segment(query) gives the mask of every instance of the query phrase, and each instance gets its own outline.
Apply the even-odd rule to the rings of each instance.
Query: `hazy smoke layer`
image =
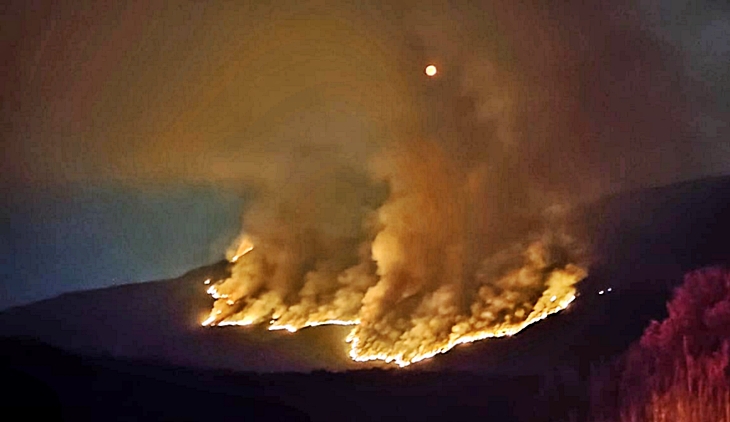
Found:
[[[725,3],[708,1],[690,33],[665,22],[669,12],[685,23],[683,10],[667,12],[659,2],[429,1],[339,2],[335,5],[321,0],[269,2],[182,2],[176,8],[155,0],[78,9],[72,3],[40,2],[32,10],[22,2],[11,4],[1,26],[12,71],[2,93],[2,120],[7,140],[2,187],[119,181],[133,185],[200,182],[244,191],[253,198],[243,216],[243,233],[228,255],[234,263],[232,277],[210,287],[217,300],[207,324],[262,323],[289,330],[325,323],[352,324],[351,348],[357,359],[386,358],[406,363],[471,339],[509,333],[568,305],[576,282],[585,275],[583,249],[561,223],[561,213],[574,204],[613,190],[665,183],[730,170],[730,114],[719,93],[728,91],[727,49],[711,40],[728,26]],[[429,62],[440,68],[434,79],[422,74]]]

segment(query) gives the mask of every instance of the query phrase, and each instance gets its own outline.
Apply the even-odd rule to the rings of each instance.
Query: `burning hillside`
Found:
[[[502,277],[491,282],[482,281],[470,306],[460,308],[455,305],[456,292],[449,286],[421,295],[418,304],[396,304],[396,308],[377,314],[381,317],[368,319],[366,300],[384,288],[378,281],[368,284],[346,279],[347,271],[337,277],[340,289],[326,294],[327,301],[318,300],[308,293],[313,287],[303,288],[296,303],[287,304],[282,297],[272,290],[246,296],[247,286],[258,282],[253,276],[265,261],[254,253],[245,257],[234,267],[238,275],[209,286],[208,292],[216,301],[209,317],[204,321],[202,325],[250,325],[268,322],[270,330],[286,330],[293,333],[302,328],[323,325],[354,325],[346,340],[350,345],[350,357],[356,361],[380,360],[405,366],[447,351],[458,345],[493,337],[511,336],[526,327],[566,308],[575,298],[575,284],[586,275],[583,269],[571,264],[563,266],[549,259],[548,252],[542,243],[531,244],[525,254],[523,266],[512,270]],[[398,311],[411,313],[398,315]]]
[[[392,283],[412,281],[403,273],[388,278],[388,272],[379,266],[373,268],[372,262],[364,262],[338,272],[313,270],[306,273],[304,283],[298,292],[267,287],[267,277],[275,279],[283,270],[255,245],[249,237],[244,237],[230,258],[233,268],[231,277],[209,285],[207,292],[216,300],[210,314],[202,325],[247,325],[269,323],[269,330],[286,330],[293,333],[302,328],[323,325],[353,325],[346,339],[350,346],[349,356],[356,361],[382,360],[402,367],[450,350],[457,345],[493,337],[511,336],[530,325],[566,308],[575,298],[575,284],[587,275],[584,269],[566,261],[563,249],[546,239],[533,242],[520,255],[507,251],[485,259],[472,277],[445,284],[432,283],[427,289],[424,279],[418,280],[422,289],[407,291]],[[449,265],[458,265],[461,257],[454,255]],[[379,247],[381,240],[376,236],[372,249]],[[446,270],[435,263],[433,269]]]

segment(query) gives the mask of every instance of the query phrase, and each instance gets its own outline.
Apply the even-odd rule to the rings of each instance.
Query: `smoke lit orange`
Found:
[[[245,245],[242,254],[240,244],[229,260],[234,264],[232,277],[209,286],[207,292],[216,300],[209,316],[202,324],[206,326],[247,325],[267,323],[269,330],[284,330],[293,333],[303,328],[324,325],[347,325],[353,327],[346,339],[350,347],[349,356],[357,362],[379,360],[403,367],[447,351],[458,345],[490,338],[514,335],[526,327],[566,308],[575,298],[575,284],[587,275],[585,270],[572,264],[559,265],[551,261],[546,244],[537,240],[524,251],[521,265],[495,280],[483,280],[482,286],[477,286],[473,303],[466,309],[458,309],[444,305],[452,303],[451,298],[454,292],[444,286],[422,300],[422,306],[400,315],[399,319],[384,320],[392,324],[384,337],[382,328],[372,326],[385,323],[369,314],[368,301],[377,296],[377,280],[371,279],[357,290],[346,282],[347,275],[357,274],[357,268],[342,276],[339,290],[329,293],[329,301],[316,301],[304,293],[299,302],[292,303],[272,290],[262,291],[256,289],[256,269],[265,257],[253,255],[253,243],[247,236],[240,243]]]

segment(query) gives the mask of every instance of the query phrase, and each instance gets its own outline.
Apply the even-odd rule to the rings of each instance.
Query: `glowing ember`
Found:
[[[214,315],[212,315],[202,322],[203,327],[204,326],[208,326],[214,322],[216,318],[216,316]]]
[[[239,259],[254,249],[254,245],[252,241],[251,241],[249,237],[244,235],[240,242],[239,241],[238,246],[233,256],[230,260],[230,262],[235,263]]]

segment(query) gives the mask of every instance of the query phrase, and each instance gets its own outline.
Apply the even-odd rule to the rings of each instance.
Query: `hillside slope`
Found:
[[[588,278],[581,283],[579,297],[568,310],[531,327],[513,338],[488,341],[458,347],[449,353],[413,367],[427,369],[443,368],[497,371],[529,371],[548,365],[586,365],[592,360],[619,352],[640,335],[649,320],[663,317],[664,306],[672,287],[680,283],[684,272],[706,265],[730,263],[730,177],[720,177],[616,195],[576,210],[571,224],[592,248],[595,259]],[[295,335],[256,328],[244,329],[237,327],[205,328],[199,324],[210,308],[211,300],[205,293],[204,279],[223,277],[227,270],[225,261],[194,270],[178,278],[67,294],[55,298],[8,310],[0,314],[0,336],[28,336],[60,348],[83,354],[154,360],[171,364],[255,371],[306,371],[318,369],[343,370],[364,367],[348,361],[344,339],[347,327],[319,327],[303,330]],[[597,293],[610,287],[612,292]]]

